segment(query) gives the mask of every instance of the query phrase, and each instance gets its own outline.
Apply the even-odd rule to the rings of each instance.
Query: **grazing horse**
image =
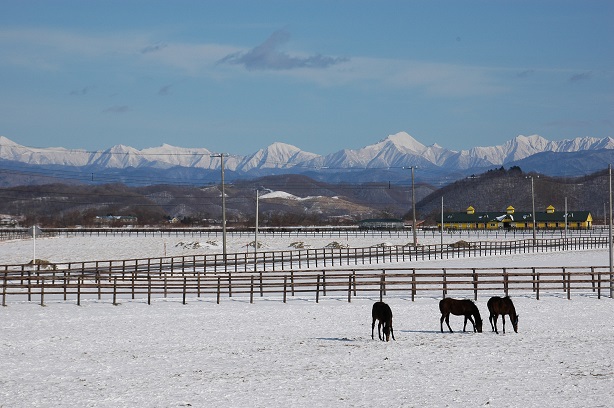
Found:
[[[460,300],[449,298],[445,298],[440,301],[439,306],[442,315],[440,319],[441,332],[443,333],[443,321],[445,320],[450,332],[453,332],[449,324],[449,318],[450,314],[460,316],[464,316],[464,322],[463,331],[466,330],[467,319],[472,322],[474,328],[474,332],[482,333],[482,320],[477,306],[470,300]]]
[[[506,314],[510,316],[510,320],[513,326],[514,332],[518,333],[518,315],[516,313],[514,305],[511,299],[507,296],[503,298],[495,296],[490,298],[487,303],[487,305],[489,312],[489,320],[491,324],[492,331],[498,334],[497,323],[498,316],[501,315],[503,322],[503,333],[505,333],[505,316]]]
[[[380,340],[384,341],[380,328],[383,328],[383,334],[385,337],[385,341],[390,341],[389,340],[391,334],[393,340],[395,340],[393,331],[392,322],[392,312],[390,306],[383,302],[377,302],[373,304],[372,313],[372,340],[374,337],[374,331],[375,321],[378,320],[378,336]]]

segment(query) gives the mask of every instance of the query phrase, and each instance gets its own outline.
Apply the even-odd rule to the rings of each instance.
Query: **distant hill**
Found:
[[[0,214],[24,215],[27,219],[24,225],[30,225],[35,222],[55,226],[92,225],[96,216],[115,215],[138,216],[138,224],[160,225],[175,217],[186,225],[220,224],[222,210],[221,190],[219,185],[211,184],[198,187],[172,184],[131,187],[120,183],[95,185],[58,183],[0,188]],[[238,181],[225,186],[228,225],[254,225],[256,210],[256,190],[258,190],[259,216],[262,225],[313,225],[343,223],[352,223],[363,218],[388,217],[411,219],[411,188],[409,184],[381,183],[328,183],[312,179],[303,175],[278,175]],[[436,223],[441,210],[441,196],[444,200],[444,211],[463,211],[471,205],[478,211],[504,211],[510,204],[520,211],[531,211],[531,181],[519,167],[508,169],[500,168],[452,182],[441,188],[425,183],[416,183],[417,218],[431,224]],[[604,203],[608,202],[608,176],[606,170],[586,176],[570,178],[543,176],[533,172],[536,210],[542,211],[551,204],[558,210],[564,210],[566,197],[569,210],[589,210],[598,224],[603,219]]]
[[[535,203],[536,211],[544,211],[549,205],[553,205],[557,211],[564,211],[566,198],[568,211],[583,210],[589,210],[595,219],[595,223],[603,223],[604,209],[604,204],[608,203],[609,179],[607,170],[580,177],[551,177],[533,173],[525,173],[516,167],[510,170],[498,169],[471,177],[464,178],[435,191],[417,204],[420,213],[424,216],[436,221],[436,217],[441,211],[441,197],[444,202],[444,211],[465,211],[469,206],[473,206],[476,211],[500,211],[504,213],[507,207],[511,205],[518,211],[531,211],[532,207],[531,182],[529,175],[533,177]]]

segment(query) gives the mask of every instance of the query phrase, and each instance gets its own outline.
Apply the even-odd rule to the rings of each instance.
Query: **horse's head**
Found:
[[[518,314],[514,314],[510,316],[510,319],[513,326],[514,332],[517,333],[518,331],[518,320],[519,316]]]
[[[480,316],[478,315],[479,316],[475,316],[475,331],[476,329],[478,333],[482,333],[482,328],[483,322]]]

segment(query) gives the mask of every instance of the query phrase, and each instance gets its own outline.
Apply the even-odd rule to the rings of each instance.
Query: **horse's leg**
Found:
[[[494,315],[492,312],[489,317],[489,321],[491,325],[491,331],[495,331],[495,326],[493,324]]]
[[[502,314],[503,330],[504,335],[505,333],[505,314]]]
[[[445,319],[447,326],[449,329],[450,333],[453,333],[453,331],[450,326],[449,322],[449,318],[450,314],[448,313],[445,317]],[[442,331],[443,333],[443,330]]]
[[[472,323],[473,327],[473,331],[476,332],[477,330],[475,326],[475,323],[471,315],[465,315],[465,326],[463,331],[465,331],[465,329],[467,321],[468,320]]]
[[[396,340],[394,336],[393,328],[392,326],[392,322],[391,320],[389,325],[390,329],[390,333],[394,341],[395,340]]]
[[[445,316],[442,312],[442,315],[440,319],[440,325],[441,333],[443,333],[443,322],[445,318]]]
[[[379,339],[383,341],[384,339],[381,333],[380,329],[381,329],[383,325],[381,321],[379,321],[378,324],[378,335]]]
[[[374,328],[376,319],[374,318],[373,317],[372,326],[372,339],[374,339]]]
[[[496,334],[498,334],[497,323],[498,318],[498,314],[495,314],[494,317],[494,330]]]

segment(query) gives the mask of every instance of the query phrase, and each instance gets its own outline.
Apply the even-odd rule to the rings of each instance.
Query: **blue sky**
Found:
[[[314,153],[327,154],[346,148],[359,148],[404,130],[426,145],[435,143],[456,150],[500,144],[520,134],[538,134],[552,141],[586,136],[601,137],[614,136],[614,2],[585,0],[447,1],[268,1],[44,0],[0,0],[0,134],[26,146],[80,148],[97,151],[120,143],[141,149],[166,144],[185,147],[200,147],[231,154],[249,154],[276,141],[285,142]]]

